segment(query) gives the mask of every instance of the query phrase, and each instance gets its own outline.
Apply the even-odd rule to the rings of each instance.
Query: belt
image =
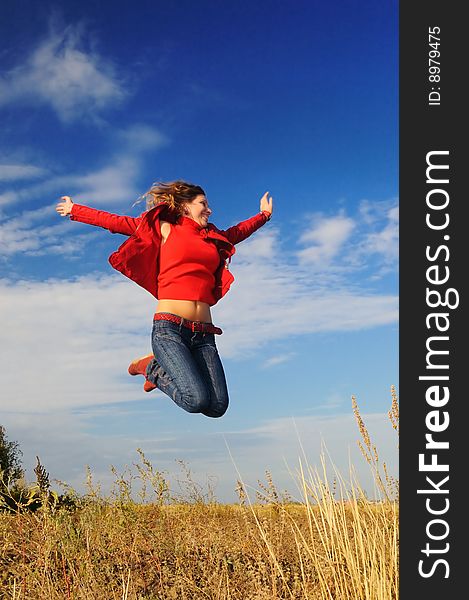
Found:
[[[222,329],[215,326],[211,323],[196,321],[189,320],[174,314],[170,313],[154,313],[154,320],[164,320],[172,322],[178,325],[181,325],[189,329],[193,332],[209,333],[218,334],[222,334]]]

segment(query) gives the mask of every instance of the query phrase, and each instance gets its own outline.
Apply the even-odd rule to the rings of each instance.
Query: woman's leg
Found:
[[[152,348],[156,359],[150,362],[147,368],[146,376],[149,381],[155,383],[159,389],[171,397],[176,404],[188,412],[201,413],[214,417],[221,416],[226,410],[228,403],[228,398],[223,370],[213,338],[213,334],[192,333],[189,329],[180,326],[168,321],[154,321],[152,336]]]
[[[201,374],[209,391],[210,399],[210,403],[209,408],[203,411],[206,416],[215,417],[220,417],[226,412],[229,402],[228,392],[225,375],[222,363],[216,346],[214,334],[199,334],[193,340],[192,352]]]

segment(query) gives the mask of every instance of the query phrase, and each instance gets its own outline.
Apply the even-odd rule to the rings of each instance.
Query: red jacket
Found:
[[[70,219],[104,228],[114,233],[118,233],[130,236],[109,258],[110,265],[158,298],[158,259],[161,242],[160,220],[176,222],[177,216],[166,203],[159,203],[157,206],[138,217],[123,216],[94,209],[83,205],[73,204]],[[206,236],[215,242],[220,256],[220,265],[216,273],[215,302],[227,293],[234,279],[228,268],[231,257],[235,252],[234,245],[244,240],[267,222],[268,216],[262,212],[226,230],[220,230],[210,223],[206,229]]]

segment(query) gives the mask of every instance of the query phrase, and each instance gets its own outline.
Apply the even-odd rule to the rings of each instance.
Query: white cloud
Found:
[[[136,183],[140,176],[143,162],[149,150],[156,150],[170,143],[169,139],[154,127],[137,124],[115,132],[110,142],[119,149],[111,153],[109,162],[93,171],[86,173],[68,173],[64,175],[50,175],[45,169],[35,168],[36,177],[48,175],[33,185],[29,185],[5,191],[0,197],[0,205],[20,205],[23,201],[37,198],[44,202],[44,197],[56,196],[57,202],[60,195],[72,195],[75,202],[96,206],[111,204],[115,205],[124,204],[129,208],[138,199],[145,190],[138,189]],[[22,220],[29,220],[29,210],[21,215]],[[47,211],[51,214],[50,207],[44,207]],[[149,180],[148,187],[153,183]],[[0,164],[0,178],[2,173]]]
[[[113,203],[118,204],[125,201],[129,203],[137,198],[136,190],[134,186],[134,182],[139,172],[139,163],[138,159],[130,156],[120,156],[112,165],[108,165],[99,170],[87,174],[64,177],[61,178],[62,187],[68,186],[72,191],[74,201],[90,205],[100,205]]]
[[[331,217],[318,217],[310,230],[302,234],[300,238],[301,243],[309,245],[298,253],[300,260],[307,263],[320,266],[334,258],[339,252],[344,244],[349,238],[355,226],[354,222],[351,218],[341,215]]]
[[[0,164],[0,181],[9,181],[31,179],[44,176],[46,172],[45,169],[33,165],[17,164]]]
[[[294,353],[286,353],[288,354],[284,354],[273,356],[269,358],[263,363],[262,367],[265,368],[271,368],[289,361],[293,359],[295,355]]]
[[[371,227],[386,220],[389,213],[397,208],[397,198],[393,198],[385,201],[373,201],[366,199],[360,201],[358,209],[360,215],[360,219],[367,225]]]
[[[16,254],[31,255],[35,256],[56,254],[76,256],[82,252],[84,247],[97,235],[95,230],[82,235],[71,235],[72,225],[69,220],[60,219],[56,213],[55,204],[30,211],[25,211],[17,217],[5,218],[0,221],[0,257],[10,257]],[[57,216],[57,225],[45,225],[40,222],[52,216]]]
[[[288,258],[282,248],[280,233],[275,228],[258,231],[254,237],[239,245],[231,267],[236,280],[229,293],[213,311],[214,318],[221,326],[229,331],[229,336],[221,336],[218,346],[226,356],[233,357],[247,355],[254,350],[273,341],[301,333],[308,334],[329,331],[354,331],[395,323],[398,317],[398,300],[396,296],[376,294],[360,290],[353,280],[353,270],[332,281],[328,276],[328,264],[323,264],[323,271],[313,272]],[[262,251],[266,246],[277,249],[266,261]]]
[[[385,225],[379,230],[368,235],[364,244],[364,252],[369,253],[376,253],[382,255],[387,261],[391,261],[397,259],[398,251],[398,238],[399,232],[398,228],[399,222],[399,210],[396,205],[388,210],[386,217],[387,217]]]
[[[48,38],[42,42],[22,64],[0,77],[0,106],[14,104],[31,105],[44,104],[49,106],[54,110],[61,121],[67,122],[78,119],[96,118],[103,109],[117,105],[126,97],[127,93],[113,65],[95,52],[85,49],[80,28],[70,26],[59,32],[51,32]]]
[[[312,227],[299,237],[299,242],[306,246],[298,252],[298,258],[303,265],[323,277],[327,271],[330,280],[335,280],[348,272],[368,269],[374,271],[370,278],[375,279],[380,277],[396,265],[398,254],[398,236],[399,212],[395,198],[394,200],[373,202],[366,200],[360,202],[358,212],[353,218],[340,213],[332,216],[318,215],[313,218]],[[377,266],[379,260],[381,267]]]
[[[169,139],[156,128],[146,125],[137,123],[125,129],[117,131],[115,136],[119,150],[112,158],[112,162],[102,168],[88,174],[76,175],[60,178],[61,184],[70,186],[74,191],[74,200],[81,203],[100,205],[125,203],[129,206],[146,190],[137,190],[135,183],[140,173],[142,160],[149,150],[156,150],[163,147],[169,143]],[[148,182],[149,188],[152,182]]]
[[[128,400],[130,390],[136,390],[135,385],[126,374],[127,365],[133,357],[148,352],[152,309],[154,305],[149,295],[121,277],[90,277],[69,281],[62,281],[1,283],[0,315],[1,331],[0,369],[2,381],[2,396],[12,402],[18,411],[31,410],[33,405],[38,412],[47,412],[58,408],[95,405]],[[23,368],[27,365],[27,375]]]
[[[13,203],[16,200],[17,196],[14,191],[10,191],[0,194],[0,206],[2,206]]]
[[[155,128],[142,123],[137,123],[124,130],[117,133],[117,138],[126,145],[128,152],[132,153],[136,152],[140,153],[149,150],[165,146],[168,142],[168,138]]]

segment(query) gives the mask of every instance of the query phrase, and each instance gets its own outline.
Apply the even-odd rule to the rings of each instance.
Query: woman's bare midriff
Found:
[[[162,299],[158,301],[156,312],[166,312],[178,315],[186,319],[194,321],[207,322],[211,323],[212,319],[210,309],[210,305],[204,302],[184,300]]]

